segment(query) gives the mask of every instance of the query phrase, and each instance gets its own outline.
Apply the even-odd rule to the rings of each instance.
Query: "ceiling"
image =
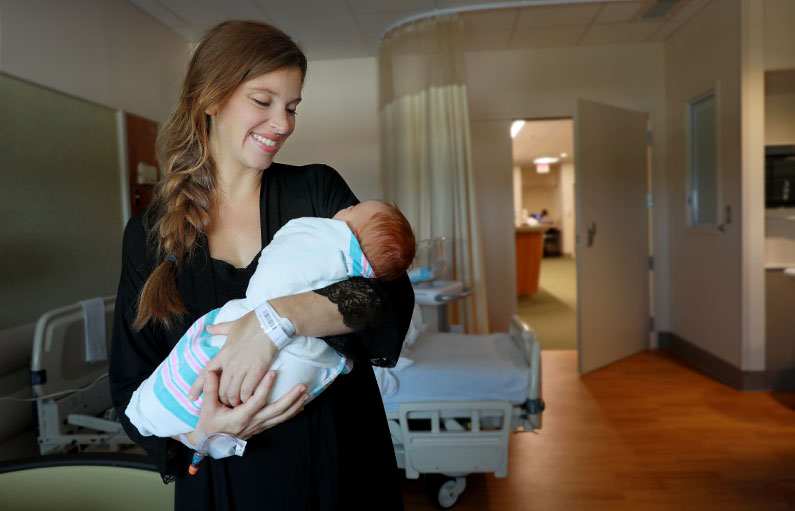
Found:
[[[239,18],[264,20],[281,28],[299,42],[311,60],[376,56],[379,39],[386,30],[412,17],[445,13],[454,10],[462,11],[465,30],[465,46],[468,51],[535,48],[562,46],[647,42],[664,40],[711,0],[526,0],[516,1],[492,0],[127,0],[190,42],[195,42],[205,30],[223,20]],[[641,21],[640,16],[655,4],[675,5],[664,18]]]
[[[527,121],[513,140],[513,159],[514,165],[525,167],[534,167],[533,160],[540,157],[560,157],[561,163],[573,161],[573,121],[569,119],[556,119],[554,120],[547,120]],[[566,156],[560,154],[565,152]]]

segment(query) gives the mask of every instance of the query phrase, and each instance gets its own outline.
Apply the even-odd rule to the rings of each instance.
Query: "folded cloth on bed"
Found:
[[[396,411],[400,403],[424,401],[491,400],[505,400],[518,405],[526,401],[531,372],[521,353],[507,333],[484,335],[475,335],[447,333],[422,334],[411,348],[413,364],[399,371],[391,372],[397,381],[397,391],[391,395],[381,395],[386,411]]]
[[[205,329],[205,325],[235,320],[269,299],[321,288],[352,276],[372,276],[372,270],[363,255],[357,240],[344,221],[318,218],[300,218],[292,220],[279,230],[270,244],[262,250],[256,271],[251,278],[244,299],[234,300],[200,318],[186,332],[169,355],[135,392],[126,410],[126,414],[142,435],[171,436],[192,432],[197,425],[201,404],[201,397],[194,402],[187,400],[188,391],[201,370],[220,349],[226,336],[210,336]],[[331,384],[337,376],[351,371],[352,363],[320,339],[296,335],[278,354],[270,368],[278,372],[270,396],[271,403],[300,383],[306,383],[310,396],[315,397]],[[237,442],[224,436],[210,440],[210,455],[216,459],[236,453]]]

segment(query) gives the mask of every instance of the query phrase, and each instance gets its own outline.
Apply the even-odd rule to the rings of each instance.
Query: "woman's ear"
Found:
[[[217,105],[213,105],[209,107],[205,110],[205,112],[206,114],[212,116],[217,114],[218,109]]]

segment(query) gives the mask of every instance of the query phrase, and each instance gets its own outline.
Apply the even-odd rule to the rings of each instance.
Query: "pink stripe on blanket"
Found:
[[[203,352],[198,344],[202,334],[204,330],[204,315],[195,323],[198,331],[191,337],[190,346],[191,351],[202,365],[202,367],[206,366],[209,362],[210,358]]]
[[[185,409],[187,411],[193,415],[198,416],[201,410],[192,403],[179,391],[175,385],[174,376],[174,372],[172,369],[171,364],[166,364],[165,368],[166,370],[166,374],[163,380],[166,387],[172,395]]]
[[[179,372],[179,361],[176,353],[172,351],[168,358],[169,369],[172,376],[173,383],[183,391],[183,393],[187,395],[189,393],[190,387]]]

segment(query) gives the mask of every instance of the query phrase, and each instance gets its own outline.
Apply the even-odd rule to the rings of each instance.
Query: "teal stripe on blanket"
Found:
[[[363,254],[359,243],[357,239],[353,233],[351,233],[350,246],[349,250],[349,254],[352,259],[352,276],[363,276],[363,269],[362,264]]]
[[[189,427],[195,429],[198,422],[198,416],[192,414],[187,410],[177,400],[166,388],[163,379],[163,371],[158,371],[154,388],[156,396],[163,406]]]

